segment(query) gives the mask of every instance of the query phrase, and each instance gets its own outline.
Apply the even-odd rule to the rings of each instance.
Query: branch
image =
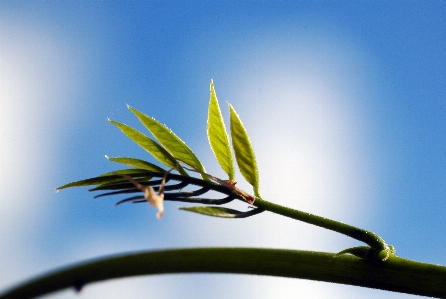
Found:
[[[446,297],[446,267],[412,261],[392,256],[384,263],[374,263],[349,255],[345,255],[334,258],[334,253],[329,253],[291,250],[242,248],[191,248],[135,253],[98,259],[67,267],[36,278],[15,287],[0,295],[0,299],[19,298],[31,298],[67,288],[73,288],[79,290],[88,283],[117,278],[134,276],[173,273],[214,273],[253,274],[307,279],[360,286],[404,293],[435,297]]]

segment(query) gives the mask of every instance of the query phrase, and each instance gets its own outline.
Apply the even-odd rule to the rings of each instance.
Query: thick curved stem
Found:
[[[446,297],[446,267],[416,262],[392,256],[384,263],[371,263],[359,258],[349,255],[340,256],[332,260],[334,254],[330,253],[290,250],[242,248],[194,248],[144,252],[104,258],[83,263],[65,268],[36,278],[15,287],[0,295],[0,299],[19,298],[32,298],[45,294],[68,288],[80,289],[88,283],[124,277],[170,273],[215,273],[254,274],[298,278],[339,283],[433,297]]]

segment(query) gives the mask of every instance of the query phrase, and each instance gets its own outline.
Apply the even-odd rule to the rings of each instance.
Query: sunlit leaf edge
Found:
[[[153,118],[135,109],[128,105],[128,109],[134,113],[141,122],[152,134],[155,138],[174,159],[176,159],[202,172],[205,172],[205,168],[191,149],[187,146],[185,142],[181,139],[171,130],[166,126],[162,124]],[[209,180],[207,177],[203,176],[203,179]]]
[[[137,130],[125,124],[114,121],[109,119],[109,122],[118,127],[124,134],[154,157],[156,160],[170,168],[174,168],[178,171],[183,175],[187,175],[187,173],[181,166],[175,158],[162,146],[149,137]]]
[[[110,157],[106,156],[107,159],[113,162],[121,163],[130,166],[140,169],[144,169],[152,171],[161,172],[166,171],[166,170],[156,165],[146,161],[139,159],[127,157]]]
[[[208,139],[212,150],[218,162],[224,171],[227,173],[230,180],[234,180],[235,174],[228,134],[227,133],[223,118],[215,91],[213,81],[211,81],[210,86],[210,98],[208,111],[207,130]]]
[[[236,159],[237,164],[241,173],[248,183],[249,183],[253,186],[255,195],[260,197],[259,186],[259,177],[255,155],[249,137],[245,128],[234,108],[233,108],[231,104],[228,104],[230,111],[230,128],[233,148]]]

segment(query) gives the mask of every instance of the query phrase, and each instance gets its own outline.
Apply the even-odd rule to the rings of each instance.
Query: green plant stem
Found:
[[[257,198],[254,203],[255,206],[280,215],[328,229],[348,236],[367,244],[378,252],[383,251],[390,254],[392,251],[384,240],[375,233],[340,222],[323,217],[282,206],[265,200],[260,198]],[[227,194],[231,194],[231,191],[222,185],[217,185],[213,183],[190,177],[184,177],[177,175],[169,175],[169,177],[182,181],[186,181],[189,183],[200,186],[206,186],[213,190]],[[239,199],[244,200],[241,196],[234,194]]]
[[[446,267],[416,262],[392,256],[384,263],[371,263],[359,258],[349,255],[340,256],[332,260],[334,253],[289,250],[242,248],[193,248],[133,253],[89,261],[46,274],[19,285],[0,295],[0,299],[18,298],[27,299],[68,288],[80,289],[88,283],[117,278],[144,275],[175,273],[221,273],[265,275],[307,279],[352,285],[406,293],[434,297],[446,297]]]
[[[383,239],[374,233],[366,230],[362,229],[340,222],[319,216],[275,204],[262,199],[256,199],[254,205],[259,208],[262,208],[268,211],[284,216],[321,227],[343,234],[365,243],[379,251],[388,251],[389,247]]]

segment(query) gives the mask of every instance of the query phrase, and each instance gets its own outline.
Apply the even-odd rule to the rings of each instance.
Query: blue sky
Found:
[[[243,220],[214,219],[178,211],[178,204],[168,202],[163,220],[155,219],[155,210],[144,205],[114,206],[115,198],[92,200],[92,194],[81,188],[55,193],[54,188],[67,182],[97,175],[121,167],[106,160],[104,156],[129,156],[154,161],[107,121],[107,117],[143,129],[125,107],[129,104],[166,124],[194,150],[210,173],[223,177],[208,145],[205,129],[210,79],[214,80],[218,97],[227,121],[226,101],[234,106],[248,130],[258,159],[262,195],[268,200],[358,226],[376,232],[397,249],[397,254],[406,258],[446,265],[445,246],[446,182],[446,83],[446,4],[442,1],[338,1],[189,2],[57,1],[0,1],[0,249],[0,290],[42,272],[84,259],[128,251],[197,246],[229,246],[289,248],[336,252],[359,243],[337,234],[266,213]],[[410,296],[348,286],[280,278],[198,274],[135,278],[90,285],[83,290],[81,298],[226,298],[229,292],[233,298],[343,298],[347,296],[401,298]],[[78,298],[71,289],[45,298]],[[250,190],[239,174],[239,186]]]

